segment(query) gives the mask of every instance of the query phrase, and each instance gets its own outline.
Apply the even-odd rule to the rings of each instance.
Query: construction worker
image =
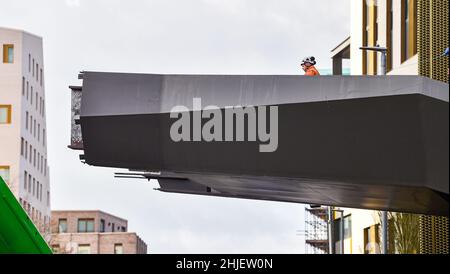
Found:
[[[305,72],[305,76],[318,76],[320,75],[319,71],[315,68],[316,63],[315,57],[311,56],[303,59],[301,64],[302,68]]]

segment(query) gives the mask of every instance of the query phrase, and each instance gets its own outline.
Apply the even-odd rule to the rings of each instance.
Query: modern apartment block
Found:
[[[351,69],[351,75],[380,75],[380,53],[359,50],[363,46],[378,46],[387,48],[387,75],[420,75],[448,83],[448,58],[442,54],[448,46],[449,29],[448,6],[449,2],[445,0],[360,0],[351,2],[351,37],[346,39],[332,50],[333,68],[335,74],[341,74],[342,64],[342,59],[350,59]],[[379,253],[381,241],[380,233],[380,220],[378,211],[372,211],[344,208],[344,220],[348,218],[349,227],[343,229],[349,232],[344,239],[344,253]],[[448,253],[448,217],[442,217],[422,215],[410,215],[411,230],[418,226],[417,237],[420,245],[414,250],[419,253]],[[408,218],[408,216],[391,214],[390,223],[395,222],[397,218]],[[397,252],[394,247],[389,246],[392,252]],[[340,242],[339,232],[335,239]],[[339,217],[335,222],[339,223]]]
[[[128,222],[126,220],[101,211],[52,211],[51,232],[52,232],[50,244],[55,253],[70,254],[147,254],[147,245],[136,233],[128,232]]]
[[[378,46],[387,48],[387,75],[421,75],[448,83],[448,58],[441,55],[448,46],[448,0],[359,0],[350,2],[351,7],[350,36],[332,51],[332,57],[336,66],[335,71],[339,72],[339,66],[343,59],[350,59],[351,69],[351,75],[375,75],[380,74],[381,54],[371,51],[364,51],[359,48],[365,46]]]
[[[47,160],[47,131],[46,120],[43,45],[42,38],[24,31],[5,28],[0,28],[0,45],[2,52],[0,67],[0,174],[7,183],[11,190],[27,212],[39,230],[44,234],[49,232],[50,216],[51,218],[49,171]]]
[[[337,254],[381,254],[381,243],[380,218],[379,211],[347,208],[322,207],[314,207],[310,208],[306,207],[305,214],[305,236],[306,252],[309,254],[322,254],[326,253]],[[330,245],[330,238],[333,243]],[[329,222],[331,216],[332,221]]]
[[[351,47],[351,60],[352,74],[359,75],[376,75],[380,73],[380,54],[372,51],[363,51],[358,48],[362,46],[380,46],[388,48],[387,69],[388,73],[398,75],[418,75],[418,64],[417,45],[416,41],[417,35],[417,9],[415,0],[387,0],[381,1],[369,0],[351,1],[351,39],[353,47]]]
[[[339,208],[338,211],[334,212],[333,229],[334,249],[337,254],[379,254],[382,252],[381,247],[381,228],[379,212],[372,210],[355,209],[347,208]]]

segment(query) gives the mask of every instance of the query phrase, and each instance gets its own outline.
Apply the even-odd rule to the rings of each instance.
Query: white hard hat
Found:
[[[308,56],[310,57],[305,57],[302,61],[302,65],[306,63],[308,63],[314,65],[317,63],[314,56]]]

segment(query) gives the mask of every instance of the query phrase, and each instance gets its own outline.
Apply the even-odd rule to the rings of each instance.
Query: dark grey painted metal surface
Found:
[[[171,192],[318,204],[444,215],[448,215],[449,186],[448,181],[448,85],[417,76],[339,77],[266,76],[176,75],[155,75],[84,72],[83,77],[81,112],[81,125],[86,163],[92,165],[156,171],[182,176],[189,180],[160,180],[161,190]],[[260,153],[256,142],[211,143],[201,142],[174,142],[170,139],[169,130],[172,123],[168,113],[175,104],[192,107],[192,97],[201,97],[203,106],[212,104],[220,107],[242,105],[277,105],[279,109],[279,147],[275,153]]]
[[[224,197],[254,199],[274,201],[329,205],[354,208],[360,208],[429,214],[436,215],[448,215],[448,199],[429,189],[418,187],[411,187],[407,188],[396,185],[362,184],[355,182],[335,181],[291,178],[247,176],[239,177],[231,176],[196,174],[177,174],[178,176],[183,175],[191,179],[188,181],[159,179],[160,191]]]
[[[444,101],[449,102],[448,84],[422,77],[414,76],[327,76],[317,77],[256,75],[252,76],[232,75],[168,75],[83,72],[83,102],[81,109],[81,116],[101,116],[164,113],[168,113],[176,105],[192,106],[192,98],[197,97],[201,98],[204,106],[210,105],[223,106],[272,105],[315,102],[396,95],[421,94]]]

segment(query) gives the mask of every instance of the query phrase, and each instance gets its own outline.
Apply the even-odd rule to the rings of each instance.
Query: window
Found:
[[[111,231],[114,232],[115,232],[115,225],[116,224],[112,223],[112,227]]]
[[[35,67],[34,69],[35,64],[35,60],[33,58],[32,63],[32,74],[34,78],[35,72]]]
[[[31,87],[30,102],[31,105],[33,105],[33,100],[34,90],[32,85]]]
[[[42,186],[43,188],[42,183],[40,187],[39,199],[42,203]]]
[[[31,193],[31,183],[32,179],[30,178],[32,178],[31,174],[28,174],[28,192]]]
[[[343,217],[343,222],[341,222],[342,218],[340,215],[339,218],[334,219],[334,223],[333,221],[334,226],[333,230],[334,234],[334,239],[336,252],[339,254],[343,254],[348,246],[349,247],[351,251],[351,247],[346,245],[345,239],[346,240],[351,239],[352,237],[351,224],[351,215],[348,215]],[[342,237],[344,240],[344,250],[341,251],[341,245]],[[342,227],[343,225],[343,229],[342,231]]]
[[[67,219],[59,219],[58,222],[58,233],[67,233]]]
[[[94,219],[79,219],[78,222],[78,232],[81,233],[90,232],[94,232]]]
[[[0,178],[1,176],[3,180],[8,183],[10,179],[10,167],[8,166],[0,166]]]
[[[401,12],[402,26],[401,30],[402,40],[401,38],[402,44],[402,52],[401,57],[403,62],[414,56],[417,52],[417,19],[417,5],[416,0],[401,0]]]
[[[39,142],[40,140],[40,125],[38,122],[38,130],[37,135],[38,137],[37,136]]]
[[[28,54],[28,69],[30,73],[31,71],[31,54]]]
[[[91,252],[90,245],[88,244],[80,244],[79,246],[78,244],[78,249],[77,254],[90,254]]]
[[[120,244],[114,244],[114,254],[123,254],[123,245],[119,243]]]
[[[106,220],[102,219],[100,221],[100,232],[105,232],[105,221]]]
[[[24,171],[24,189],[27,190],[27,178],[28,176],[27,171]]]
[[[42,88],[43,80],[43,71],[41,67],[40,72],[40,85]]]
[[[28,157],[28,143],[29,142],[25,141],[25,159],[29,158]]]
[[[349,215],[344,217],[344,239],[348,239],[352,237],[351,225],[352,223],[351,219],[351,215]]]
[[[27,80],[26,85],[26,100],[30,99],[29,98],[29,83]]]
[[[29,148],[29,153],[30,151],[29,156],[29,162],[31,165],[32,161],[32,146],[30,143]]]
[[[379,254],[380,252],[380,245],[379,228],[379,224],[369,227],[364,229],[364,244],[365,248],[364,253],[367,254]]]
[[[35,192],[36,184],[35,185],[36,182],[34,177],[32,180],[32,195],[35,196]]]
[[[24,148],[25,142],[23,136],[21,139],[21,156],[24,156]]]
[[[11,105],[0,105],[0,124],[10,124],[11,122]]]
[[[22,94],[24,97],[25,93],[25,77],[22,77]]]
[[[14,60],[14,45],[10,44],[4,44],[3,47],[3,63],[8,63],[12,64]]]
[[[37,112],[38,109],[38,92],[36,92],[35,95],[35,108]]]

